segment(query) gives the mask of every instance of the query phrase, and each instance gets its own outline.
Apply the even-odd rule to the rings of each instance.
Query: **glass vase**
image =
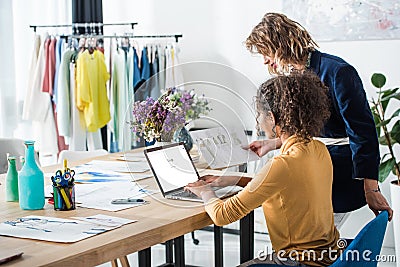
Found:
[[[188,131],[186,128],[187,127],[183,127],[174,132],[173,141],[176,142],[183,142],[184,145],[187,151],[189,151],[192,149],[193,145],[193,140]]]
[[[35,210],[42,209],[45,203],[44,188],[44,177],[43,173],[40,169],[35,160],[34,141],[25,141],[26,148],[25,153],[25,162],[19,174],[18,186],[19,192],[19,202],[21,209],[28,210]]]

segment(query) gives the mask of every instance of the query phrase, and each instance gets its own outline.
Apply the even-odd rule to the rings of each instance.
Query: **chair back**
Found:
[[[349,244],[343,252],[341,256],[330,266],[333,267],[368,267],[377,266],[378,262],[377,260],[381,250],[384,237],[388,221],[388,211],[383,211],[366,225],[363,228],[357,235],[353,241]],[[276,266],[281,266],[283,265],[267,264],[253,264],[249,266],[263,267]]]
[[[343,252],[340,258],[335,261],[331,266],[334,267],[372,266],[377,266],[378,262],[377,259],[380,253],[388,221],[388,211],[383,211],[371,221],[359,232],[355,238],[346,248]]]
[[[100,156],[107,155],[108,153],[108,151],[104,149],[97,149],[99,150],[87,151],[76,151],[64,150],[60,152],[58,160],[58,164],[63,163],[64,159],[66,159],[69,161],[75,161],[85,159],[87,158]]]

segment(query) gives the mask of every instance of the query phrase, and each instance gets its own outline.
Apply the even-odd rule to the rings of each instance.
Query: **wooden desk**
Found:
[[[199,203],[164,199],[160,193],[144,198],[152,203],[151,204],[115,212],[110,212],[92,209],[81,208],[71,211],[54,211],[53,206],[46,203],[44,209],[33,211],[20,210],[18,203],[4,201],[5,185],[4,181],[5,175],[0,175],[0,215],[1,221],[9,220],[30,215],[48,216],[62,218],[77,216],[90,216],[101,213],[107,215],[137,220],[137,222],[123,226],[117,229],[103,233],[75,243],[67,244],[0,236],[0,251],[5,251],[18,249],[24,252],[22,258],[13,261],[3,266],[80,266],[93,266],[136,252],[181,236],[185,234],[212,224],[212,221]],[[158,189],[153,178],[138,181],[143,185],[149,185],[149,189]],[[57,165],[52,167],[43,168],[45,172],[49,172],[61,166]],[[71,163],[69,167],[89,161],[89,160]],[[107,159],[107,155],[97,159]]]

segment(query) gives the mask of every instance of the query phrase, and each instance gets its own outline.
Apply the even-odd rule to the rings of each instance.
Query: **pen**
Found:
[[[59,189],[65,204],[68,210],[69,209],[71,208],[71,205],[69,197],[67,195],[65,189],[67,188],[60,187]]]
[[[143,199],[137,198],[128,198],[124,199],[115,199],[110,202],[113,204],[133,204],[138,203],[138,204],[142,203],[146,203],[147,202]]]

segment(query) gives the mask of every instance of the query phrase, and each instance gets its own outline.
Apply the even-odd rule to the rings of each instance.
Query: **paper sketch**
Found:
[[[191,137],[197,145],[200,151],[199,152],[211,168],[216,169],[239,165],[260,159],[253,151],[245,149],[244,148],[249,142],[247,139],[243,130],[237,129],[212,128],[204,130],[190,132]]]

